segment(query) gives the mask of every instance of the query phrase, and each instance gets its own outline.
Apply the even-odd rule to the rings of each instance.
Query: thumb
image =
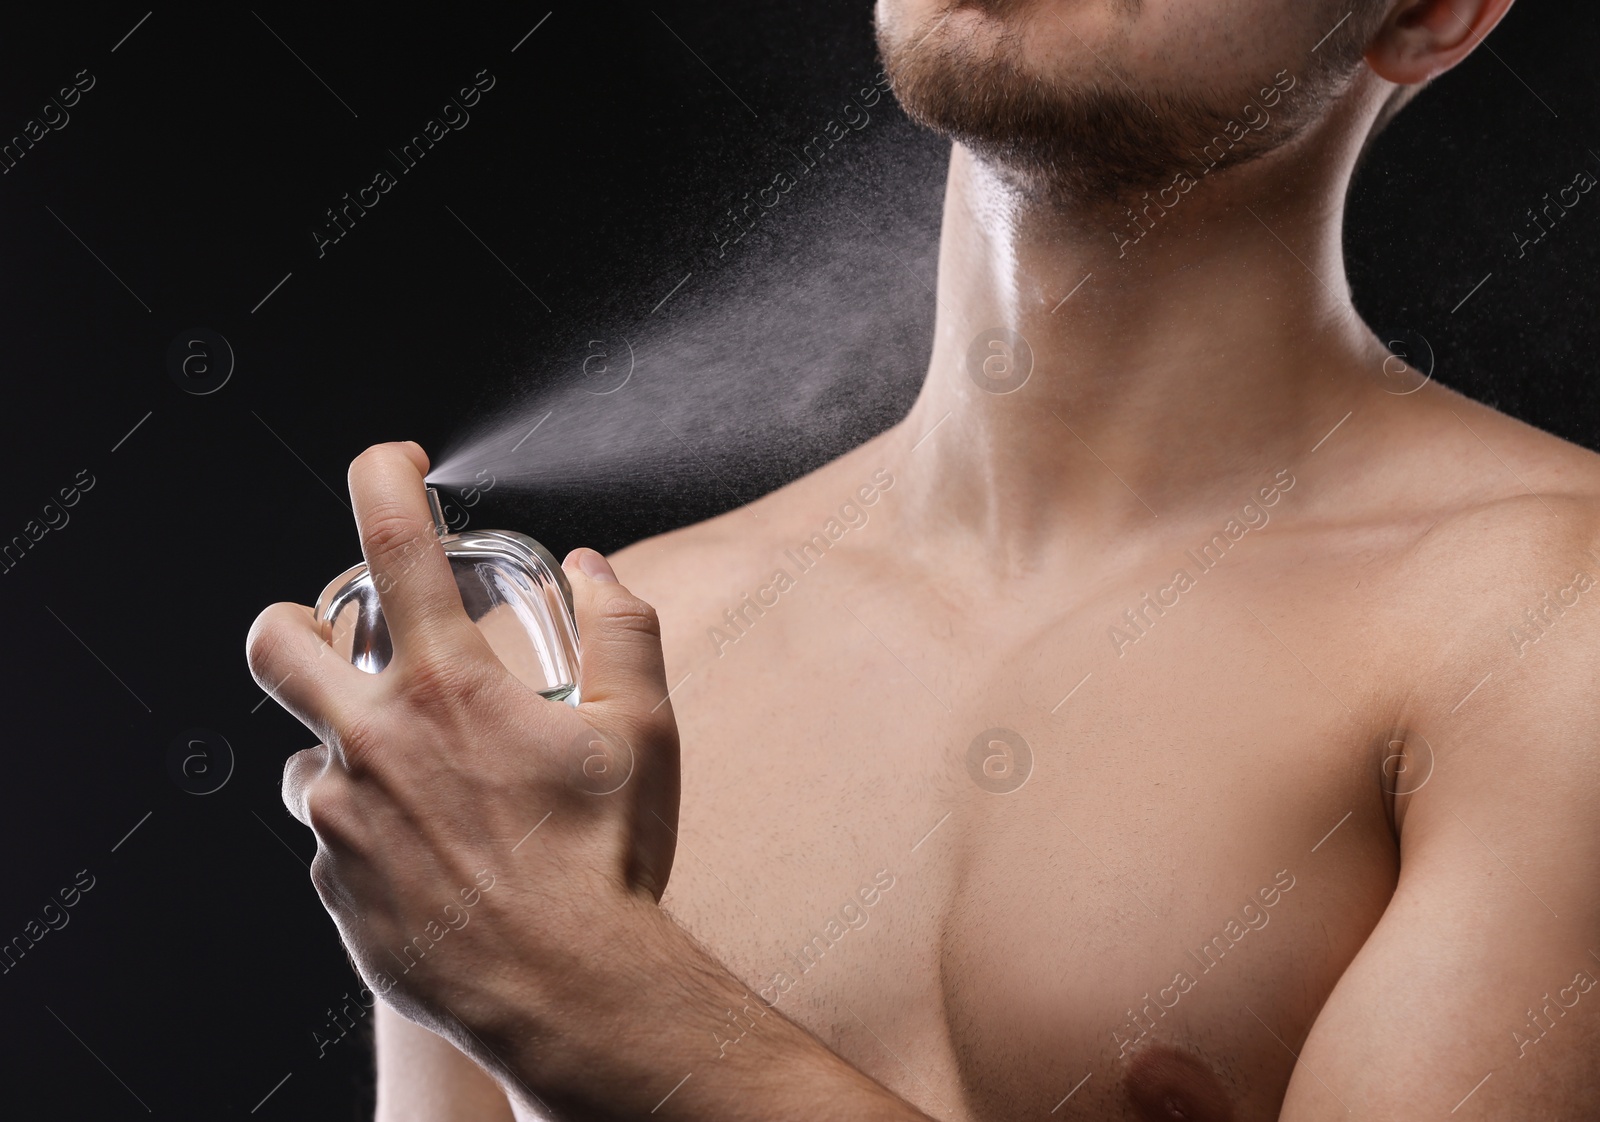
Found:
[[[636,726],[653,718],[671,719],[670,703],[666,703],[667,688],[659,622],[655,609],[622,586],[606,559],[596,550],[582,548],[572,551],[562,564],[569,577],[580,641],[580,695],[584,706],[591,704],[620,716]]]

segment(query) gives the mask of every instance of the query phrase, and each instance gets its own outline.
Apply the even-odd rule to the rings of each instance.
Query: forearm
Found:
[[[719,1122],[810,1120],[820,1117],[865,1122],[929,1122],[925,1116],[839,1057],[818,1039],[764,1003],[652,903],[640,922],[604,949],[604,978],[594,975],[564,1001],[562,1014],[524,1019],[512,1011],[488,1044],[503,1063],[510,1093],[565,1115],[590,1119],[656,1118]]]

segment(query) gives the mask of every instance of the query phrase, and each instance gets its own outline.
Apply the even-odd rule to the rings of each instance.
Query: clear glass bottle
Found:
[[[576,706],[579,702],[579,646],[570,585],[560,565],[542,545],[522,533],[500,530],[448,531],[436,489],[429,487],[427,493],[437,532],[456,579],[464,608],[484,633],[496,655],[513,674],[547,698]],[[383,671],[393,656],[393,647],[369,567],[362,562],[343,573],[324,589],[314,610],[326,642],[360,669],[374,674]]]

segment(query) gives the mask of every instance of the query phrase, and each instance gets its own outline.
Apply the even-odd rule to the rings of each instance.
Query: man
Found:
[[[822,469],[745,508],[603,558],[583,549],[568,558],[584,644],[583,706],[547,704],[506,676],[465,616],[429,534],[419,447],[383,445],[357,459],[350,480],[368,561],[396,579],[386,601],[397,661],[375,679],[327,657],[304,607],[274,605],[250,637],[254,672],[327,743],[290,761],[284,798],[321,839],[313,878],[365,980],[386,1000],[378,1021],[379,1117],[786,1119],[1384,1119],[1600,1116],[1600,829],[1600,610],[1596,457],[1428,382],[1374,338],[1352,308],[1341,262],[1341,201],[1364,144],[1410,93],[1465,58],[1507,11],[1504,0],[1085,0],[880,0],[877,33],[895,91],[910,114],[954,139],[942,233],[936,334],[925,388],[904,422]],[[622,785],[573,783],[572,760],[596,757]]]

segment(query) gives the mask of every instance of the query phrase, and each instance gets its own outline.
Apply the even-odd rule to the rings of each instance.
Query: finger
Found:
[[[319,744],[313,748],[300,751],[289,757],[285,764],[281,788],[281,796],[286,808],[293,817],[306,827],[311,825],[305,799],[307,791],[326,771],[333,759],[333,755],[326,744]]]
[[[424,477],[429,462],[419,446],[408,442],[372,446],[354,460],[349,471],[349,485],[363,550],[396,651],[447,640],[470,623],[436,531],[426,495]]]
[[[583,702],[621,711],[639,720],[653,716],[671,720],[658,618],[654,609],[620,584],[605,557],[591,549],[575,549],[562,564],[570,579],[581,646],[581,695]]]
[[[250,628],[246,644],[247,659],[252,675],[262,688],[318,736],[328,738],[350,710],[357,691],[364,685],[364,673],[340,657],[323,639],[312,608],[294,603],[274,603],[260,613]]]

